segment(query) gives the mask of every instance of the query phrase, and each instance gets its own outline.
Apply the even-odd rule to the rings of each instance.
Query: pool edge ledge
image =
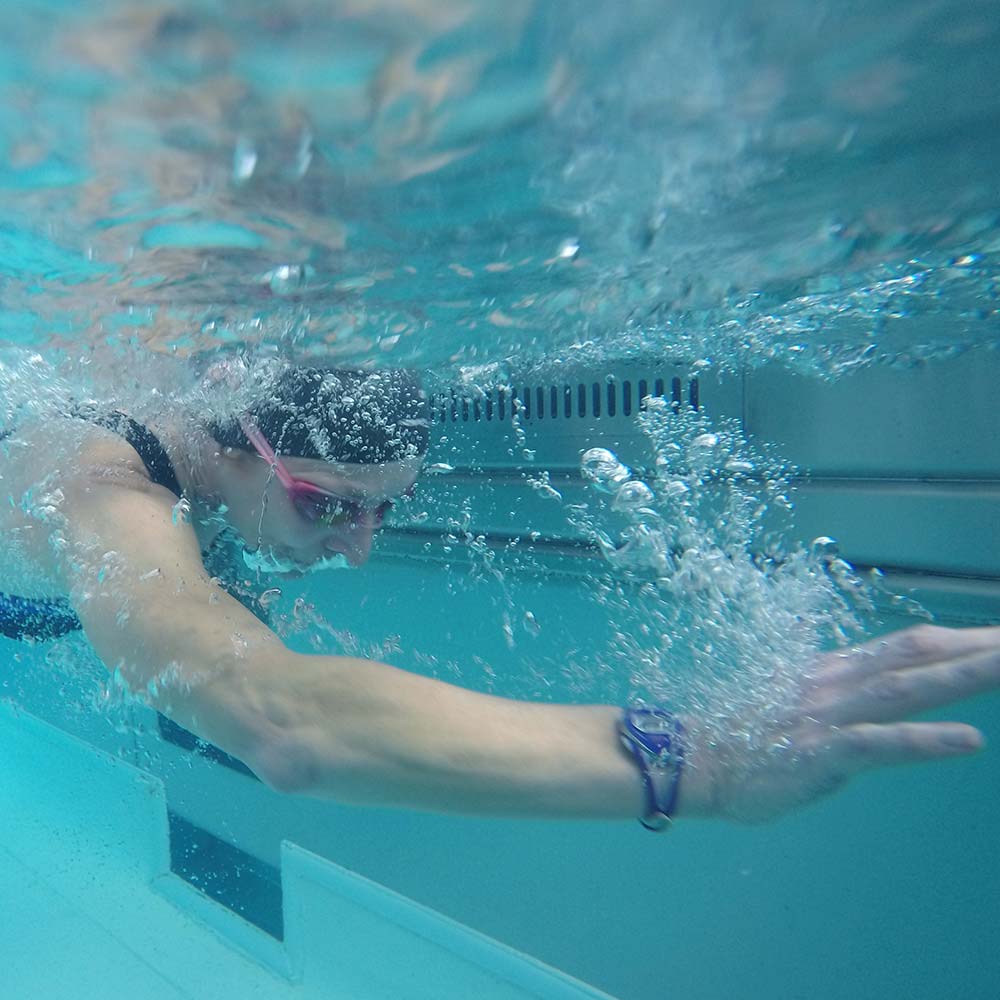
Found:
[[[344,868],[287,840],[281,847],[285,916],[285,942],[296,976],[306,988],[320,983],[334,995],[352,996],[358,1000],[387,1000],[404,996],[411,1000],[464,1000],[471,995],[481,1000],[616,1000],[612,996],[358,874]]]

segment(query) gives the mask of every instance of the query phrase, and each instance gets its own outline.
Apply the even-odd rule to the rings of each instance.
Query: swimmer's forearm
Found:
[[[274,786],[286,791],[358,804],[394,806],[445,812],[562,818],[630,818],[643,810],[643,791],[638,769],[616,736],[620,708],[601,705],[555,705],[513,701],[467,690],[371,661],[289,654],[293,661],[282,669],[284,685],[274,690],[274,704],[282,703],[278,715],[295,722],[285,727],[283,738],[262,749],[259,767]],[[682,788],[678,815],[697,815],[705,811],[698,775],[689,770]]]

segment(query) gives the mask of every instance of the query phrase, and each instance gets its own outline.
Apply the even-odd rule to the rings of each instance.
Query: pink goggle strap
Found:
[[[247,417],[240,417],[239,422],[243,432],[262,458],[270,464],[274,470],[277,477],[283,486],[290,491],[296,488],[296,481],[286,469],[260,430]]]

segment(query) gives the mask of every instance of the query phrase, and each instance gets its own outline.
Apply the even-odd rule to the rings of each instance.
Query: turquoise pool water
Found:
[[[193,393],[190,372],[221,351],[424,370],[435,407],[431,451],[419,493],[392,516],[366,569],[279,584],[268,597],[278,632],[301,651],[360,653],[494,694],[534,700],[620,703],[653,695],[740,721],[779,709],[805,658],[821,647],[929,619],[957,626],[1000,620],[1000,451],[993,402],[998,376],[1000,21],[990,2],[849,4],[827,9],[791,0],[683,5],[403,0],[222,4],[29,1],[4,15],[0,57],[0,416],[4,428],[82,397],[146,412]],[[457,967],[406,952],[415,974],[391,980],[401,944],[377,921],[324,967],[322,927],[355,884],[311,859],[324,858],[615,997],[991,998],[1000,976],[993,940],[1000,894],[996,755],[867,776],[833,799],[761,829],[692,822],[659,839],[631,824],[492,821],[343,807],[273,795],[238,766],[126,697],[77,639],[34,647],[4,641],[2,658],[12,831],[0,838],[6,932],[18,955],[16,984],[36,997],[125,995],[152,969],[163,996],[283,996],[297,976],[318,996],[470,996],[478,989]],[[370,912],[402,918],[545,997],[570,986],[373,891]],[[607,448],[655,493],[656,522],[587,482],[579,461],[590,448]],[[1000,736],[996,696],[948,712]],[[75,800],[56,772],[81,773],[115,808]],[[231,972],[200,981],[184,952]],[[147,777],[155,810],[136,809]]]

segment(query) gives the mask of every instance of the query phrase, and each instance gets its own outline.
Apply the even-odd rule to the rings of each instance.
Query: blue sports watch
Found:
[[[619,727],[619,733],[624,747],[631,753],[641,771],[646,797],[646,811],[639,821],[645,828],[654,832],[664,832],[671,827],[677,802],[684,763],[684,727],[673,714],[662,708],[631,708],[624,711]]]

